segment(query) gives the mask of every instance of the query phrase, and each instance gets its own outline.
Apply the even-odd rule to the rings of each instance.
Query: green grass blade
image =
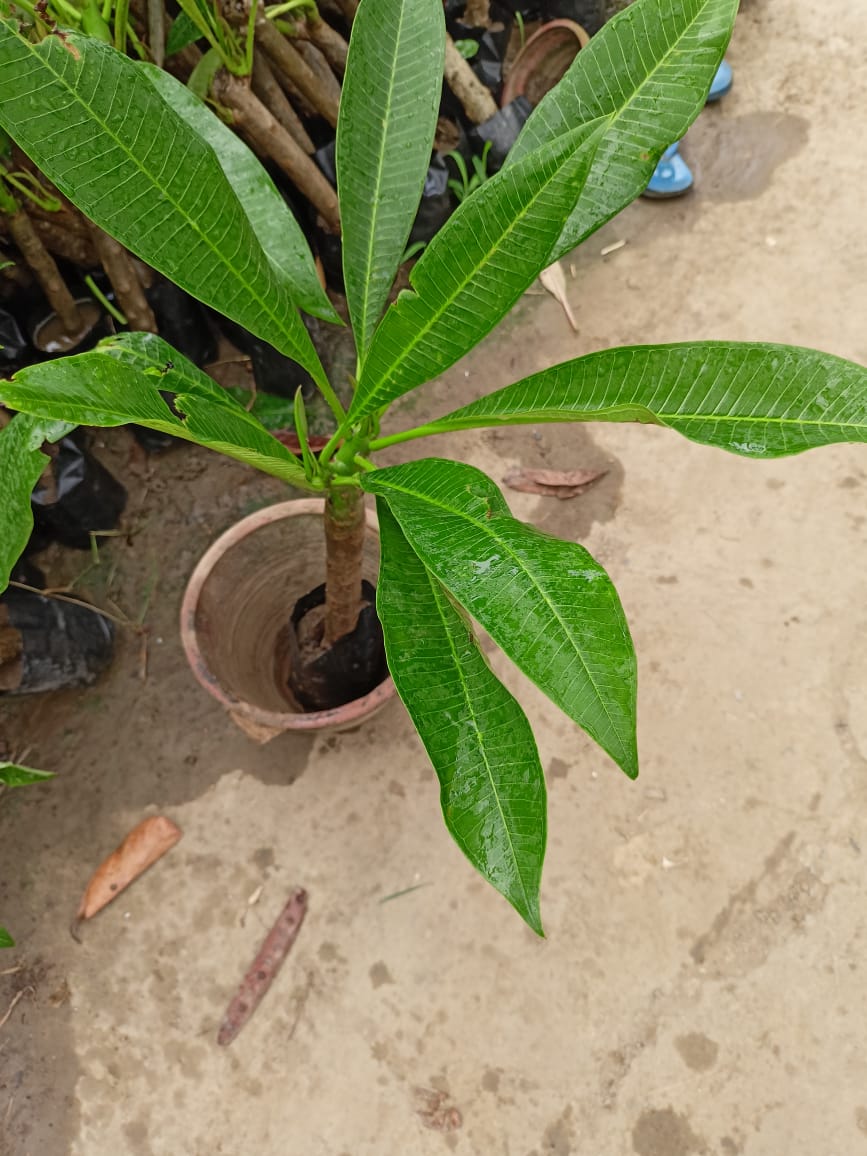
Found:
[[[531,728],[519,704],[493,674],[467,620],[410,546],[384,499],[378,500],[382,556],[376,607],[383,627],[389,669],[440,780],[442,811],[447,828],[470,862],[515,908],[535,932],[543,935],[539,911],[539,889],[546,842],[546,794],[544,778]]]
[[[55,777],[54,772],[43,771],[7,762],[0,762],[0,784],[9,787],[16,787],[38,783]]]

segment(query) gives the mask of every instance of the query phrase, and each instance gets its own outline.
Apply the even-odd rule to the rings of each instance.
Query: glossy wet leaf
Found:
[[[0,762],[0,784],[9,787],[16,787],[38,783],[55,777],[54,773],[35,769],[8,762]]]
[[[403,291],[388,311],[374,336],[350,412],[356,418],[372,412],[440,373],[469,351],[505,314],[539,274],[584,181],[598,141],[592,127],[584,126],[543,147],[524,161],[498,173],[467,198],[429,244],[410,274],[412,291]]]
[[[31,493],[50,460],[41,448],[46,441],[56,442],[73,428],[75,424],[46,418],[35,418],[25,414],[17,414],[4,428],[0,428],[0,593],[6,588],[12,569],[25,548],[33,527]],[[2,781],[2,768],[12,764],[0,764],[0,781]],[[0,396],[4,384],[0,380]]]
[[[322,367],[284,281],[266,255],[212,148],[169,106],[139,66],[100,41],[72,33],[48,37],[34,45],[20,36],[10,20],[0,20],[0,124],[58,188],[100,227],[185,290],[225,314],[306,367],[317,380],[323,379]]]
[[[431,155],[441,95],[445,39],[445,27],[441,0],[366,0],[353,24],[337,129],[336,161],[343,239],[343,264],[347,301],[360,361],[364,359],[375,325],[382,312],[417,211]]]
[[[301,467],[293,455],[212,380],[155,334],[125,333],[105,340],[93,351],[27,367],[17,372],[10,382],[0,381],[0,398],[23,412],[94,426],[113,426],[134,423],[192,441],[243,462],[294,485],[309,489]],[[173,396],[174,413],[162,396],[163,392]]]
[[[766,343],[697,342],[683,344],[619,348],[591,354],[540,372],[466,406],[431,424],[431,431],[526,423],[582,421],[636,421],[666,426],[695,441],[751,457],[774,458],[837,442],[867,442],[867,369],[843,359],[817,351]]]
[[[495,888],[502,893],[536,932],[542,934],[539,910],[539,890],[546,839],[546,794],[544,778],[531,728],[520,706],[491,670],[467,619],[410,546],[383,498],[378,503],[382,556],[377,592],[377,609],[384,633],[389,670],[438,775],[443,814],[447,828],[468,859]]]
[[[635,731],[636,665],[631,638],[617,594],[607,574],[583,547],[548,535],[513,518],[498,487],[480,471],[470,466],[434,458],[362,474],[363,488],[384,498],[415,552],[439,580],[509,656],[561,709],[588,732],[632,778],[638,771]]]
[[[297,221],[260,161],[236,134],[226,125],[187,87],[163,70],[149,64],[141,64],[141,68],[162,97],[214,151],[226,178],[236,194],[266,255],[274,267],[295,304],[310,314],[337,323],[341,323],[321,284],[307,240]]]
[[[527,122],[508,159],[507,167],[522,160],[527,154],[581,124],[605,116],[607,123],[589,174],[560,237],[550,253],[550,262],[569,251],[643,192],[664,149],[682,137],[704,106],[708,90],[727,46],[738,7],[738,0],[636,0],[607,23],[578,54],[563,80],[544,97]]]

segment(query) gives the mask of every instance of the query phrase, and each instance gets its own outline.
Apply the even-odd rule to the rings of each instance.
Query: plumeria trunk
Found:
[[[347,486],[332,489],[327,495],[325,513],[326,555],[326,600],[325,643],[332,643],[355,628],[361,605],[363,550],[365,538],[365,520],[364,495],[358,487]]]

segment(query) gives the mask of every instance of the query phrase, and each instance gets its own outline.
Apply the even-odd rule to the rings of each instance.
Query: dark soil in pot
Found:
[[[382,628],[375,611],[375,587],[365,580],[362,585],[362,604],[356,629],[339,639],[329,648],[322,646],[326,589],[323,583],[298,600],[293,610],[289,623],[280,636],[276,658],[278,678],[288,686],[298,704],[307,710],[329,710],[368,694],[388,675]]]

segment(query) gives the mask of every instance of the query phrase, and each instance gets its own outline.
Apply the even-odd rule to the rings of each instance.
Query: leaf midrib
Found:
[[[383,390],[394,377],[396,369],[405,363],[409,355],[459,297],[479,271],[489,263],[492,257],[533,207],[539,198],[560,174],[565,166],[573,161],[580,152],[597,139],[602,129],[601,125],[591,132],[553,171],[519,213],[514,216],[507,229],[498,235],[496,243],[488,248],[482,259],[478,261],[416,333],[410,341],[404,344],[399,357],[392,360],[387,372],[358,407],[359,416],[371,408],[376,408],[376,402]],[[413,297],[424,304],[424,300],[418,290],[413,289]],[[404,298],[409,307],[409,299]],[[387,316],[382,328],[388,321]],[[608,118],[594,118],[603,120]]]
[[[531,582],[542,600],[562,627],[566,635],[573,646],[574,652],[582,666],[614,734],[622,741],[619,730],[600,692],[596,681],[587,665],[570,628],[538,583],[532,572],[527,569],[522,559],[514,551],[508,543],[494,533],[492,526],[493,519],[482,522],[463,511],[449,505],[426,494],[422,494],[391,482],[379,483],[414,500],[428,503],[450,514],[458,516],[493,539],[503,549],[509,554]],[[498,514],[493,517],[511,517],[511,515]]]
[[[670,46],[637,87],[633,89],[631,94],[619,109],[615,109],[599,118],[595,118],[585,123],[590,124],[596,119],[607,119],[609,123],[608,128],[615,124],[629,109],[647,85],[651,83],[658,71],[666,65],[671,57],[679,50],[682,42],[715,0],[705,0],[700,9],[684,28],[682,33],[674,44]],[[525,153],[525,157],[550,142],[546,141]],[[607,137],[607,128],[602,135]],[[516,162],[517,164],[524,157],[520,157]]]
[[[801,419],[782,417],[772,417],[686,413],[667,413],[654,410],[644,403],[625,403],[621,406],[604,407],[592,410],[570,410],[566,409],[534,410],[500,413],[492,411],[452,422],[447,419],[431,423],[426,432],[443,433],[459,429],[477,428],[491,421],[518,424],[528,421],[570,422],[578,416],[587,421],[600,420],[600,415],[614,414],[623,409],[644,409],[657,421],[640,424],[659,424],[669,426],[674,422],[683,423],[712,423],[726,425],[744,424],[761,426],[776,425],[781,427],[792,426],[804,426],[820,429],[835,427],[867,431],[867,422],[860,421]],[[638,419],[620,418],[625,421],[634,421]]]
[[[395,47],[389,78],[388,93],[385,113],[383,117],[383,128],[377,165],[375,188],[374,207],[368,235],[367,256],[365,268],[366,274],[363,279],[363,291],[360,305],[361,337],[361,347],[358,351],[358,376],[360,376],[370,343],[368,336],[368,304],[371,296],[370,291],[371,272],[374,264],[374,237],[377,223],[379,219],[379,198],[386,155],[385,144],[392,111],[394,86],[400,54],[398,49],[403,28],[406,6],[402,3],[394,41]]]
[[[528,912],[532,911],[532,907],[523,876],[519,866],[519,859],[513,843],[509,826],[503,811],[480,728],[477,722],[473,701],[445,614],[443,613],[442,600],[444,596],[437,587],[439,583],[435,576],[424,566],[425,573],[430,585],[433,599],[438,611],[453,659],[469,717],[478,740],[478,745],[490,784],[517,876],[519,880],[524,901]]]
[[[80,107],[96,122],[153,187],[169,202],[187,224],[191,226],[223,266],[231,272],[238,282],[244,286],[254,301],[263,307],[266,314],[280,331],[284,331],[283,319],[271,311],[266,299],[261,297],[240,274],[236,268],[213,243],[206,232],[201,230],[194,219],[187,214],[168,192],[159,186],[148,170],[141,165],[134,153],[130,152],[112,132],[91,106],[84,101],[61,73],[56,70],[48,58],[37,51],[38,46],[22,40],[10,27],[10,32],[26,45],[32,58],[55,77]],[[155,95],[169,112],[174,112],[154,87]],[[1,21],[9,28],[8,21]],[[232,196],[237,195],[230,189]]]

